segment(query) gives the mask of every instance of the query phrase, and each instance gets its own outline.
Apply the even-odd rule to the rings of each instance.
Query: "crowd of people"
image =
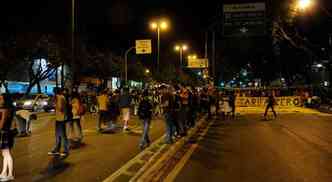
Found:
[[[177,139],[186,136],[189,129],[195,126],[199,115],[207,115],[208,119],[215,115],[224,120],[230,120],[235,118],[235,107],[236,95],[234,91],[220,91],[211,86],[201,87],[197,88],[189,86],[177,85],[167,85],[165,84],[151,89],[139,89],[131,90],[127,88],[112,91],[106,90],[99,93],[96,97],[96,101],[98,116],[96,122],[96,131],[99,133],[112,133],[118,131],[119,126],[122,127],[123,132],[130,132],[131,129],[129,124],[132,122],[131,116],[137,115],[142,124],[142,134],[141,139],[138,145],[142,150],[149,146],[151,142],[149,135],[149,131],[152,119],[155,117],[163,118],[165,125],[165,144],[171,144]],[[84,94],[80,94],[76,88],[70,91],[67,89],[55,89],[54,102],[55,100],[55,143],[53,148],[48,154],[52,156],[59,156],[64,158],[68,156],[70,151],[70,141],[81,143],[84,137],[81,121],[85,114],[89,112],[87,100]],[[13,180],[13,160],[10,151],[13,146],[16,133],[12,126],[15,115],[18,123],[27,135],[31,134],[31,121],[37,119],[36,115],[30,112],[22,110],[16,111],[9,94],[1,94],[0,99],[0,146],[4,161],[3,170],[0,176],[0,181]],[[273,108],[275,101],[271,95],[267,109]]]

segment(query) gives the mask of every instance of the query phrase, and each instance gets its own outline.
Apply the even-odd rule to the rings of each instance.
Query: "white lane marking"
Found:
[[[198,139],[196,144],[192,144],[188,151],[185,154],[181,159],[176,165],[173,169],[164,180],[166,182],[170,182],[174,181],[185,165],[189,160],[192,155],[199,145],[198,146],[198,142],[202,140],[207,133],[210,128],[215,122],[216,121],[212,121],[204,130],[200,135]]]

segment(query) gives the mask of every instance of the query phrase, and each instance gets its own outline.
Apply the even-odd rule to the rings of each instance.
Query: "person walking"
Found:
[[[143,124],[143,132],[141,140],[139,145],[141,150],[142,150],[150,145],[149,133],[150,125],[152,117],[152,111],[153,107],[148,98],[148,93],[146,90],[143,94],[143,100],[140,102],[138,110],[139,119],[142,120]]]
[[[72,96],[72,100],[71,101],[73,118],[71,123],[70,121],[70,124],[71,138],[76,141],[80,142],[83,140],[83,136],[81,122],[81,117],[85,114],[85,110],[82,102],[81,101],[79,94],[76,92],[74,92]],[[77,132],[75,131],[75,127],[77,128]]]
[[[234,119],[235,119],[236,105],[236,96],[234,91],[231,91],[229,95],[229,105],[231,108],[231,118]]]
[[[130,119],[130,110],[131,98],[129,94],[129,90],[128,88],[124,88],[120,96],[119,103],[119,107],[121,108],[121,112],[122,118],[124,124],[123,129],[125,131],[129,131],[129,128],[128,123]]]
[[[108,114],[109,100],[109,96],[107,95],[107,91],[102,91],[101,96],[100,94],[97,98],[97,102],[99,109],[99,118],[97,124],[97,130],[100,134],[102,131],[102,124],[108,121],[109,117]]]
[[[3,160],[3,167],[2,171],[0,175],[0,181],[10,181],[14,180],[13,171],[13,158],[11,154],[11,149],[13,148],[15,135],[11,129],[12,124],[15,113],[15,109],[13,105],[13,102],[9,94],[2,94],[0,97],[0,148],[2,152]]]
[[[55,123],[55,134],[56,140],[55,145],[52,151],[47,154],[50,155],[59,155],[62,157],[67,157],[69,154],[69,144],[66,132],[66,123],[69,119],[69,110],[67,100],[65,97],[66,91],[64,90],[60,90],[62,91],[57,90],[56,92],[55,101],[56,106],[55,107],[56,122]],[[63,141],[63,143],[64,151],[60,153],[61,145]]]
[[[277,115],[275,111],[274,106],[276,105],[276,101],[273,95],[270,93],[266,102],[267,104],[264,115],[264,117],[267,121],[267,117],[268,111],[271,107],[272,112],[273,112],[275,120],[277,117]]]

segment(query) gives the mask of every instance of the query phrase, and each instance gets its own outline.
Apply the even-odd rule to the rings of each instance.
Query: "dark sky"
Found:
[[[128,46],[136,39],[155,37],[154,33],[149,28],[149,22],[154,19],[160,17],[166,17],[171,23],[169,31],[162,33],[162,39],[165,44],[169,46],[178,40],[182,40],[194,45],[199,48],[204,38],[204,32],[211,19],[216,13],[219,0],[209,0],[207,4],[205,1],[177,0],[98,0],[94,1],[90,0],[76,0],[78,10],[76,16],[78,31],[92,42],[102,46],[113,46],[118,44],[121,46]],[[42,0],[22,1],[16,0],[7,2],[5,5],[1,5],[0,14],[4,23],[2,31],[13,31],[60,32],[68,32],[70,29],[70,18],[71,4],[70,0]]]
[[[203,52],[204,42],[204,32],[223,2],[229,3],[246,2],[251,1],[249,0],[166,0],[76,0],[78,10],[76,15],[77,27],[81,37],[88,40],[91,44],[95,44],[102,47],[121,48],[125,48],[133,44],[135,39],[150,38],[154,38],[156,34],[149,29],[149,22],[159,16],[168,18],[171,24],[169,31],[162,34],[163,47],[170,48],[177,41],[185,41],[189,43],[193,50]],[[12,31],[61,32],[70,32],[71,0],[9,0],[11,1],[1,2],[0,9],[0,21],[2,22],[1,31]],[[316,21],[315,17],[319,17],[322,13],[314,13],[303,21],[303,32],[311,34],[313,31],[315,35],[321,31],[327,31],[320,27],[330,27],[323,21]],[[316,0],[325,7],[331,11],[331,0]]]

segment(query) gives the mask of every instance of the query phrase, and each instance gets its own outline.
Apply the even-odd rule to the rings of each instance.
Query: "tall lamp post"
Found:
[[[317,3],[313,0],[298,0],[296,4],[296,9],[297,9],[303,12],[315,5]],[[332,59],[331,51],[332,47],[332,34],[330,34],[328,35],[329,47],[329,55],[330,59],[327,67],[330,75],[330,86],[332,86],[331,81],[332,83],[332,71],[331,66],[332,62],[331,58]],[[317,6],[326,14],[326,15],[329,19],[331,22],[332,18],[332,13],[327,10],[327,9],[320,5]]]
[[[150,26],[152,30],[158,31],[157,32],[157,71],[159,72],[160,56],[160,34],[162,30],[166,30],[168,27],[168,23],[164,20],[159,20],[157,21],[151,22]]]
[[[180,58],[180,68],[183,64],[183,52],[187,50],[188,48],[188,46],[184,44],[180,45],[176,45],[174,49],[175,49],[175,51],[179,52]]]

